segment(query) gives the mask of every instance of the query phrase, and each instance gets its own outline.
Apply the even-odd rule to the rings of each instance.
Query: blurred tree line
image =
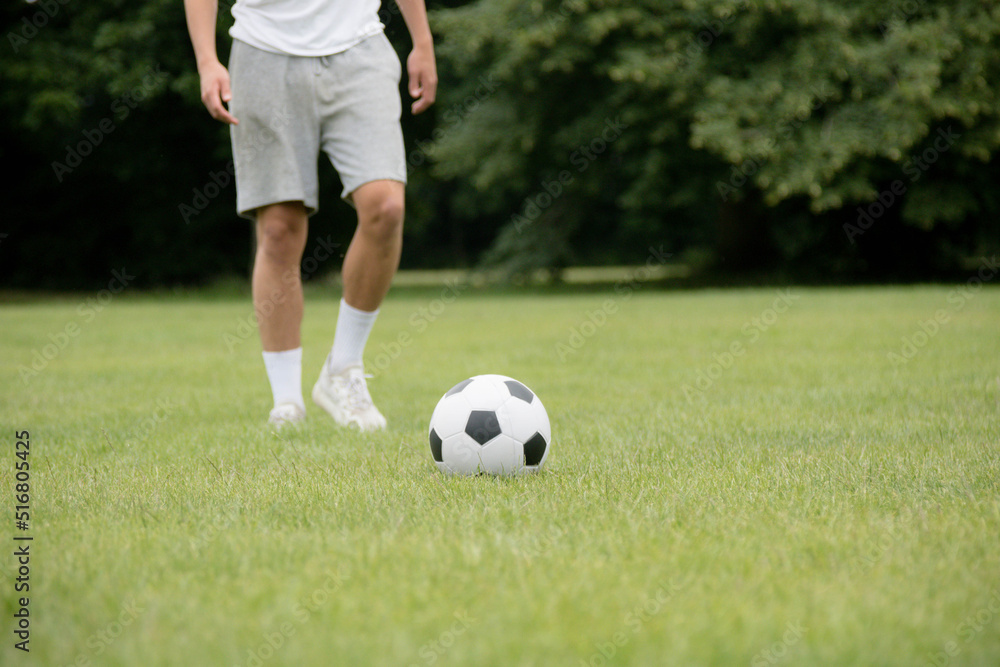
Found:
[[[434,110],[416,118],[403,111],[410,181],[403,267],[484,266],[514,277],[575,264],[644,262],[660,247],[709,275],[775,272],[802,280],[911,280],[951,276],[966,259],[1000,250],[1000,103],[1000,6],[987,0],[479,0],[429,3],[436,40],[441,90]],[[124,267],[139,285],[195,284],[248,271],[252,249],[251,227],[236,215],[228,130],[204,112],[180,1],[18,0],[0,8],[5,43],[0,49],[0,155],[7,166],[8,213],[0,224],[0,284],[30,288],[99,288]],[[320,211],[311,224],[311,237],[346,247],[353,229],[353,211],[338,200],[338,177],[324,158]],[[387,33],[404,59],[410,42],[395,2],[384,0],[381,15]],[[229,51],[230,1],[220,2],[219,51],[224,63]],[[311,274],[338,270],[337,256]]]

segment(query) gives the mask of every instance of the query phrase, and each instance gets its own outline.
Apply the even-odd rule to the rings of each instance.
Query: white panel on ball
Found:
[[[429,430],[429,440],[434,461],[441,471],[449,474],[472,475],[480,474],[515,475],[539,470],[547,459],[551,438],[551,429],[547,413],[539,398],[524,384],[504,375],[479,375],[460,382],[442,396],[432,414]]]

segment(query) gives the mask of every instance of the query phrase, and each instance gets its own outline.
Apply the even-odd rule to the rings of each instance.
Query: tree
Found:
[[[11,48],[0,51],[0,114],[5,161],[28,167],[15,172],[11,186],[12,199],[0,278],[8,284],[25,287],[92,288],[107,285],[111,270],[125,268],[137,277],[133,285],[156,285],[199,281],[208,275],[244,271],[249,257],[249,231],[232,213],[226,128],[208,122],[198,98],[198,85],[181,4],[160,0],[137,4],[113,0],[91,3],[40,0],[4,5],[5,34]]]
[[[731,254],[753,242],[757,251],[743,253],[742,260],[807,257],[826,245],[830,266],[893,263],[891,251],[865,257],[864,249],[885,244],[885,232],[939,251],[956,242],[959,252],[974,252],[996,243],[998,201],[991,186],[998,178],[999,107],[994,82],[1000,79],[1000,8],[974,0],[874,2],[691,0],[681,2],[605,0],[480,0],[461,8],[435,13],[435,25],[444,38],[442,54],[463,84],[445,95],[445,104],[472,97],[484,79],[492,88],[474,111],[436,138],[437,174],[468,186],[471,214],[499,216],[504,225],[488,258],[515,273],[562,262],[589,241],[603,243],[647,236],[684,244],[712,241]],[[571,178],[547,207],[544,188],[566,170]]]
[[[415,118],[404,112],[409,178],[404,266],[489,265],[517,277],[574,263],[641,262],[660,246],[673,253],[711,248],[716,266],[740,270],[790,268],[801,276],[932,277],[966,255],[996,252],[1000,236],[998,82],[1000,78],[1000,7],[977,0],[795,0],[475,0],[430,3],[442,82],[433,112]],[[0,282],[11,287],[100,288],[122,265],[137,275],[134,285],[196,284],[224,274],[246,274],[251,254],[251,230],[235,215],[228,131],[204,113],[181,3],[170,0],[35,1],[6,3],[0,13],[7,46],[0,51],[0,158],[17,168],[7,182],[8,210],[0,229]],[[310,232],[346,245],[354,226],[331,166],[322,163],[324,212]],[[409,51],[408,37],[393,0],[385,0],[380,14],[399,53]],[[219,54],[227,58],[229,1],[220,5]]]
[[[136,287],[200,283],[221,276],[247,274],[252,251],[252,229],[234,213],[235,194],[228,128],[210,119],[200,101],[198,78],[181,3],[171,0],[69,2],[65,0],[4,3],[0,16],[7,47],[0,50],[0,155],[8,165],[19,165],[5,185],[10,196],[0,238],[0,284],[27,288],[92,289],[106,285],[112,269],[126,268],[136,275]],[[404,112],[403,122],[411,157],[411,190],[405,262],[445,261],[451,254],[432,239],[450,224],[437,210],[440,197],[413,142],[425,140],[434,117],[414,118]],[[320,162],[322,212],[310,229],[310,244],[329,238],[345,247],[353,231],[353,211],[339,199],[340,185],[334,170],[325,160]],[[404,56],[410,40],[394,2],[387,0],[380,13],[390,38]],[[232,0],[220,1],[218,33],[220,59],[227,61]],[[339,269],[337,256],[309,276]]]

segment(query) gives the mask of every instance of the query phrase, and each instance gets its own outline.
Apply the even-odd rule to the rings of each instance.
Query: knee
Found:
[[[304,211],[290,206],[276,205],[267,207],[258,213],[257,222],[257,233],[258,251],[264,253],[270,260],[285,264],[297,263],[300,259],[304,246],[306,234],[306,217]]]
[[[389,243],[401,237],[404,215],[404,198],[393,193],[386,195],[371,203],[359,218],[359,222],[365,234],[378,243]]]

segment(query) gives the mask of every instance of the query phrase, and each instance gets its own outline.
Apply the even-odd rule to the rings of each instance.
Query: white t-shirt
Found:
[[[232,37],[263,50],[299,56],[324,56],[341,52],[369,37],[382,31],[384,27],[378,17],[381,0],[236,0],[231,12],[236,21],[230,31]]]

